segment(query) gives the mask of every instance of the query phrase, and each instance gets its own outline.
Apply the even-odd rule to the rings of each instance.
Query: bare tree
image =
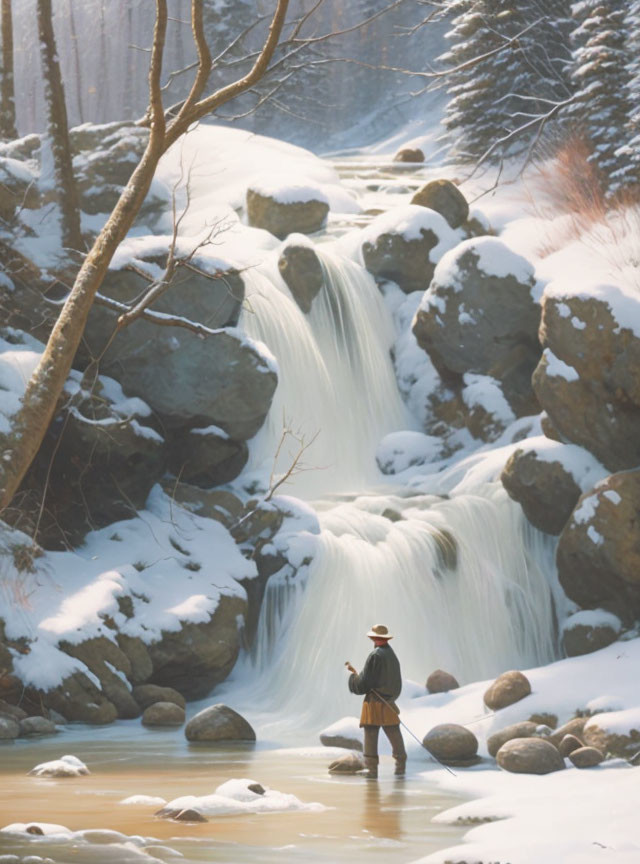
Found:
[[[52,7],[51,0],[37,0],[37,14],[38,32],[45,90],[45,100],[48,117],[48,132],[53,156],[55,181],[61,214],[62,242],[65,247],[78,251],[83,248],[77,190],[72,165],[72,159],[68,131],[67,111],[52,21]]]
[[[0,88],[0,137],[9,139],[17,137],[15,102],[14,75],[13,29],[12,10],[12,0],[1,0],[0,25],[2,44],[2,62]]]

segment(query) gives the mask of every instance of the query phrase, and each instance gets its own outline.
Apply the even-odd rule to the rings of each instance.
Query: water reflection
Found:
[[[402,823],[402,811],[406,801],[405,782],[404,778],[396,778],[390,794],[376,781],[367,782],[364,798],[364,807],[362,819],[363,828],[377,837],[393,840],[401,840],[404,835]]]

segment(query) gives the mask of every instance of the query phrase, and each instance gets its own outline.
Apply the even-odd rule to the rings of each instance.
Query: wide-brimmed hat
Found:
[[[389,632],[387,627],[384,625],[378,624],[372,626],[370,630],[366,635],[371,638],[390,639],[394,638]]]

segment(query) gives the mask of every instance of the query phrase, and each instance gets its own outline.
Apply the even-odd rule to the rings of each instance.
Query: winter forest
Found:
[[[640,0],[0,0],[0,863],[150,864],[170,861],[350,864],[638,864],[637,773],[640,755]]]

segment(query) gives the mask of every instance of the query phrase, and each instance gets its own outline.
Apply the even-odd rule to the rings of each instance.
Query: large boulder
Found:
[[[500,478],[509,496],[520,504],[526,517],[533,526],[546,533],[557,535],[561,533],[581,495],[583,478],[591,479],[589,486],[604,475],[602,467],[588,451],[574,445],[568,445],[540,436],[526,441],[523,445],[514,451],[507,461]]]
[[[164,472],[166,459],[165,440],[155,427],[150,408],[141,399],[127,398],[115,380],[101,376],[86,386],[75,370],[66,384],[61,406],[23,483],[16,512],[9,510],[8,521],[26,531],[32,524],[34,534],[37,526],[37,540],[47,548],[67,548],[69,544],[78,544],[89,531],[135,515],[135,509],[142,509],[152,487]]]
[[[219,426],[211,425],[204,427],[198,426],[177,431],[171,436],[169,468],[174,475],[187,483],[205,487],[219,486],[229,482],[238,476],[248,461],[248,447],[246,441],[233,439]]]
[[[538,412],[537,404],[531,386],[531,375],[537,365],[541,351],[538,339],[540,309],[535,297],[535,282],[533,268],[527,260],[513,252],[499,239],[491,237],[467,239],[444,256],[436,268],[433,279],[417,311],[413,324],[413,332],[420,346],[425,350],[444,379],[459,378],[466,373],[486,375],[499,381],[504,394],[516,417]]]
[[[632,622],[640,613],[640,537],[637,520],[640,509],[640,469],[614,474],[598,484],[594,490],[582,496],[560,537],[556,557],[560,582],[568,596],[585,609],[602,608],[620,617],[623,622]]]
[[[519,671],[515,670],[511,670],[501,674],[491,685],[484,694],[484,703],[490,710],[495,711],[515,703],[528,696],[531,692],[531,687],[529,682],[525,675]]]
[[[67,295],[67,288],[56,284],[36,263],[4,241],[0,240],[0,269],[4,275],[0,282],[0,321],[12,330],[3,332],[3,339],[17,341],[20,337],[16,331],[23,331],[42,341],[46,341],[58,317],[60,310],[58,302]]]
[[[563,625],[562,630],[562,640],[566,655],[570,657],[591,653],[607,646],[617,640],[622,630],[620,619],[616,616],[603,610],[586,610],[571,615]]]
[[[148,646],[153,665],[153,673],[148,683],[174,688],[188,700],[200,699],[206,696],[214,686],[225,679],[235,664],[240,648],[240,626],[246,613],[247,602],[243,597],[223,595],[212,617],[207,622],[197,623],[185,622],[178,631],[163,631],[161,639]]]
[[[354,717],[345,717],[323,730],[319,736],[321,743],[325,746],[342,748],[359,751],[363,751],[363,735],[359,725],[358,719]]]
[[[564,769],[565,763],[557,748],[547,741],[540,738],[527,737],[508,740],[498,751],[496,758],[499,766],[508,772],[542,775]]]
[[[187,724],[185,731],[186,738],[190,741],[256,741],[255,732],[248,722],[239,714],[229,707],[223,704],[217,704],[204,709],[196,714]]]
[[[419,189],[411,199],[411,204],[427,207],[441,214],[453,229],[458,228],[466,222],[469,216],[469,206],[464,196],[455,184],[446,179],[438,179],[429,182]]]
[[[487,748],[490,755],[495,757],[500,749],[506,742],[516,738],[520,739],[534,737],[538,728],[537,724],[530,721],[522,721],[503,728],[489,736],[487,740]]]
[[[320,230],[325,224],[329,211],[329,202],[325,194],[317,187],[303,183],[291,183],[275,181],[266,181],[261,183],[254,183],[247,189],[246,202],[249,225],[267,230],[278,238],[283,239],[293,233],[311,234]]]
[[[89,677],[82,672],[77,672],[65,678],[57,687],[45,692],[37,691],[27,693],[33,702],[43,704],[50,709],[54,709],[70,721],[80,721],[92,724],[105,724],[113,722],[118,717],[118,712],[115,706],[94,683]]]
[[[462,764],[467,763],[476,757],[478,748],[478,741],[475,735],[465,727],[458,724],[446,723],[435,726],[424,736],[422,744],[434,757],[445,764]]]
[[[546,350],[533,377],[533,385],[541,406],[545,409],[553,425],[565,439],[585,447],[612,472],[635,467],[640,464],[640,350],[640,337],[628,323],[633,317],[630,302],[640,311],[640,302],[613,285],[579,286],[580,294],[573,289],[551,284],[543,296],[540,338]]]
[[[219,329],[213,334],[196,333],[182,327],[162,326],[139,319],[119,331],[104,356],[100,367],[107,375],[111,371],[127,393],[144,399],[161,418],[168,431],[219,426],[233,441],[246,441],[258,431],[266,417],[278,378],[270,362],[253,343],[231,330]],[[189,278],[164,294],[153,306],[154,310],[184,317],[213,329],[236,323],[243,295],[242,280],[232,271],[227,270],[216,278]],[[85,332],[85,342],[92,355],[97,356],[105,349],[115,327],[119,313],[94,305]],[[110,271],[102,292],[115,300],[131,302],[140,291],[144,279],[127,271]]]
[[[324,274],[320,260],[310,243],[297,238],[293,235],[281,253],[278,262],[279,271],[297,304],[303,312],[308,313],[311,309],[312,302],[324,285]]]
[[[20,735],[23,737],[33,737],[56,734],[57,730],[54,722],[42,716],[30,716],[20,721]]]
[[[4,714],[0,714],[0,740],[12,740],[16,738],[20,735],[20,725],[17,720]]]
[[[618,757],[630,759],[640,751],[640,711],[636,708],[594,715],[586,722],[583,731],[583,739],[586,745],[596,748],[603,753]]]
[[[240,498],[227,490],[221,489],[210,489],[206,490],[171,478],[166,478],[162,483],[164,491],[178,504],[185,509],[201,517],[213,519],[230,528],[237,524],[244,513],[244,505]]]
[[[444,254],[458,243],[462,236],[459,232],[453,230],[442,216],[434,211],[417,205],[408,205],[395,208],[378,216],[361,233],[361,252],[365,268],[379,281],[390,280],[396,282],[405,293],[426,289],[431,281],[437,264]]]

